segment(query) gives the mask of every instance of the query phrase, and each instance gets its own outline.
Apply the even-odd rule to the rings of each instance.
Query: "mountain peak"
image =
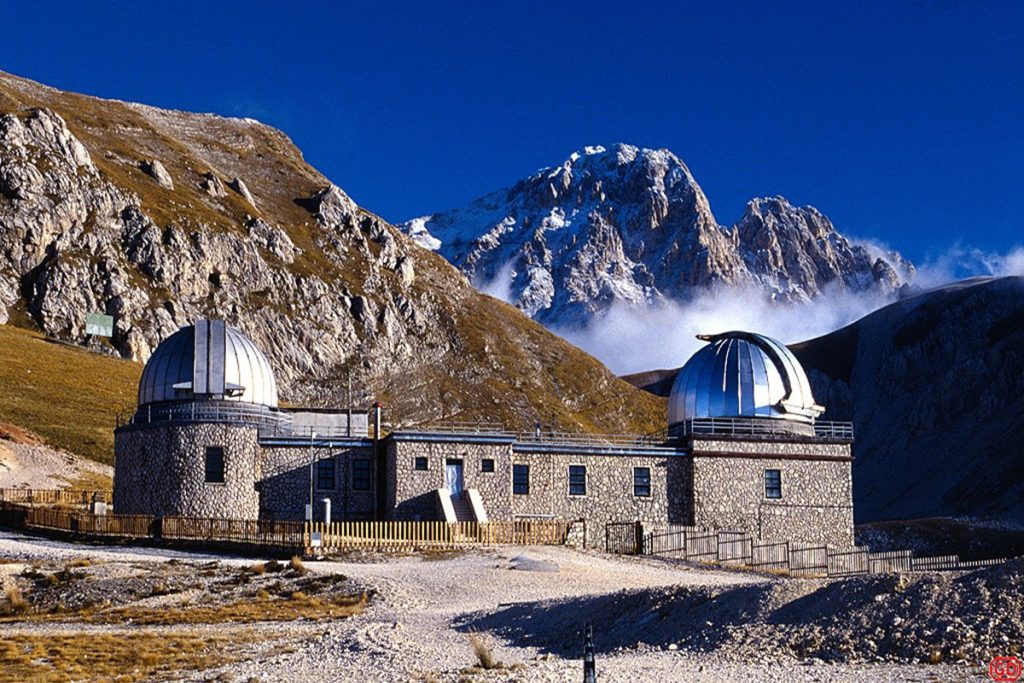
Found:
[[[782,196],[754,198],[748,202],[743,216],[732,229],[719,225],[701,188],[684,162],[669,149],[649,149],[618,142],[609,146],[593,145],[574,152],[561,164],[542,169],[508,188],[491,193],[462,208],[413,219],[400,226],[424,247],[439,252],[486,291],[496,292],[534,318],[551,326],[582,325],[617,303],[645,304],[688,299],[700,288],[715,285],[755,285],[772,298],[809,300],[831,285],[856,290],[878,287],[890,292],[901,284],[891,273],[909,270],[898,255],[890,255],[900,268],[879,267],[867,248],[840,235],[830,220],[813,207],[796,207]]]

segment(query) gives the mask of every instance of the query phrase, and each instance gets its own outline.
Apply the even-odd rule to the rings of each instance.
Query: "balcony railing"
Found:
[[[193,401],[182,403],[156,403],[142,406],[132,414],[118,414],[117,419],[117,427],[168,422],[208,422],[273,426],[291,419],[286,413],[279,412],[265,406],[240,402],[218,401]]]
[[[776,436],[780,437],[809,436],[826,439],[853,440],[854,434],[852,422],[818,421],[814,425],[776,419],[730,418],[694,418],[673,426],[669,431],[669,439],[676,439],[696,434],[738,436]]]

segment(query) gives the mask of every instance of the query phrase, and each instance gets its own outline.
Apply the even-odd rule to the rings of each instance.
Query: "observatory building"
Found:
[[[851,459],[852,428],[846,423],[824,422],[801,364],[783,344],[755,333],[735,332],[699,337],[707,343],[680,369],[669,397],[667,431],[659,437],[568,436],[540,429],[518,434],[501,428],[382,429],[380,405],[370,411],[282,408],[270,361],[247,335],[219,320],[200,320],[168,337],[151,356],[140,380],[137,410],[115,430],[114,510],[124,514],[252,519],[410,520],[482,521],[524,519],[585,519],[589,543],[603,542],[604,524],[615,521],[641,521],[649,528],[683,525],[749,532],[758,538],[849,545],[853,542]]]

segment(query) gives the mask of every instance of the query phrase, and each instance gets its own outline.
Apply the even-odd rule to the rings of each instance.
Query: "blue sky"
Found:
[[[919,262],[959,245],[1004,253],[1024,240],[1024,2],[613,3],[588,2],[308,3],[291,8],[263,3],[58,3],[40,2],[0,5],[0,69],[62,88],[167,107],[250,116],[284,129],[304,151],[306,158],[368,208],[393,221],[460,205],[564,158],[576,148],[619,141],[673,150],[685,160],[705,190],[720,222],[732,223],[751,196],[781,194],[796,203],[817,205],[847,234],[885,241]]]

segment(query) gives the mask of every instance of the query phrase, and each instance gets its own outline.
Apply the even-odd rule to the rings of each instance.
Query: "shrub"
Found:
[[[296,555],[291,558],[289,563],[289,567],[292,571],[301,576],[306,574],[308,571],[304,565],[302,560],[300,556]]]
[[[495,659],[488,643],[482,635],[474,633],[470,635],[470,644],[476,657],[479,667],[486,670],[490,670],[503,668],[503,664]]]
[[[7,602],[7,613],[12,615],[21,614],[28,612],[30,605],[17,586],[11,586],[6,589],[5,595]]]
[[[264,563],[258,562],[252,565],[251,570],[252,574],[257,575],[262,575],[266,572],[266,567]]]

